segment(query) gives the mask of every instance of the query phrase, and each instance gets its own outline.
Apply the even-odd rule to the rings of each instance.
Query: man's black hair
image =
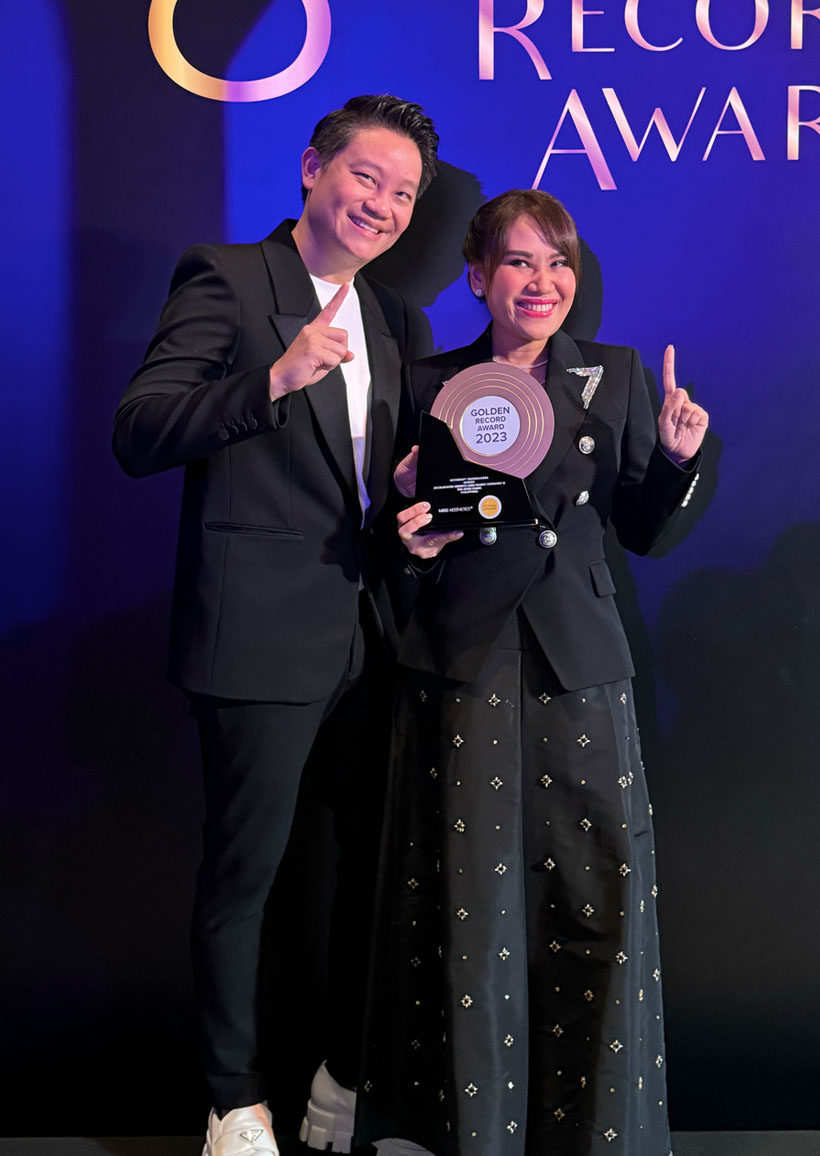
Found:
[[[315,127],[309,143],[317,152],[325,164],[348,145],[357,132],[365,128],[382,127],[406,136],[416,144],[421,155],[422,169],[418,192],[419,198],[427,188],[435,175],[439,138],[430,119],[419,105],[388,94],[354,96],[340,109],[334,110],[321,119]],[[308,192],[303,186],[302,196],[305,200]]]

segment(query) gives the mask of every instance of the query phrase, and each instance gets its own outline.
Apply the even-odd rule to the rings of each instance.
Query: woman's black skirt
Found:
[[[526,628],[495,648],[479,682],[461,685],[407,671],[399,694],[380,880],[363,1077],[359,1088],[358,1143],[393,1135],[414,1141],[440,1156],[583,1156],[605,1152],[627,1156],[665,1156],[669,1153],[653,831],[629,681],[562,692],[541,652],[520,639]]]

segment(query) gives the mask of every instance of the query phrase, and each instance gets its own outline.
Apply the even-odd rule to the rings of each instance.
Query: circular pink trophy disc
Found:
[[[493,362],[472,366],[460,372],[444,384],[433,403],[430,414],[447,424],[463,458],[467,461],[489,467],[502,473],[520,478],[526,477],[541,463],[548,451],[553,438],[555,422],[553,409],[544,387],[525,370]]]

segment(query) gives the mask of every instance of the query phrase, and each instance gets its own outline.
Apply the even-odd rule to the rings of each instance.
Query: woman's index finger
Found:
[[[670,344],[665,349],[663,361],[663,386],[665,395],[669,395],[674,392],[676,388],[675,369],[675,350],[674,346]]]

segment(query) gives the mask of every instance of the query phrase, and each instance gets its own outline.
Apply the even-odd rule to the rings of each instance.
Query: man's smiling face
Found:
[[[410,138],[382,126],[360,129],[343,149],[324,164],[314,148],[307,149],[302,160],[302,182],[308,193],[301,225],[307,226],[313,259],[307,262],[312,271],[326,276],[329,271],[350,275],[391,247],[410,223],[422,170],[420,151]],[[320,254],[319,264],[327,266],[322,274],[314,267]]]

